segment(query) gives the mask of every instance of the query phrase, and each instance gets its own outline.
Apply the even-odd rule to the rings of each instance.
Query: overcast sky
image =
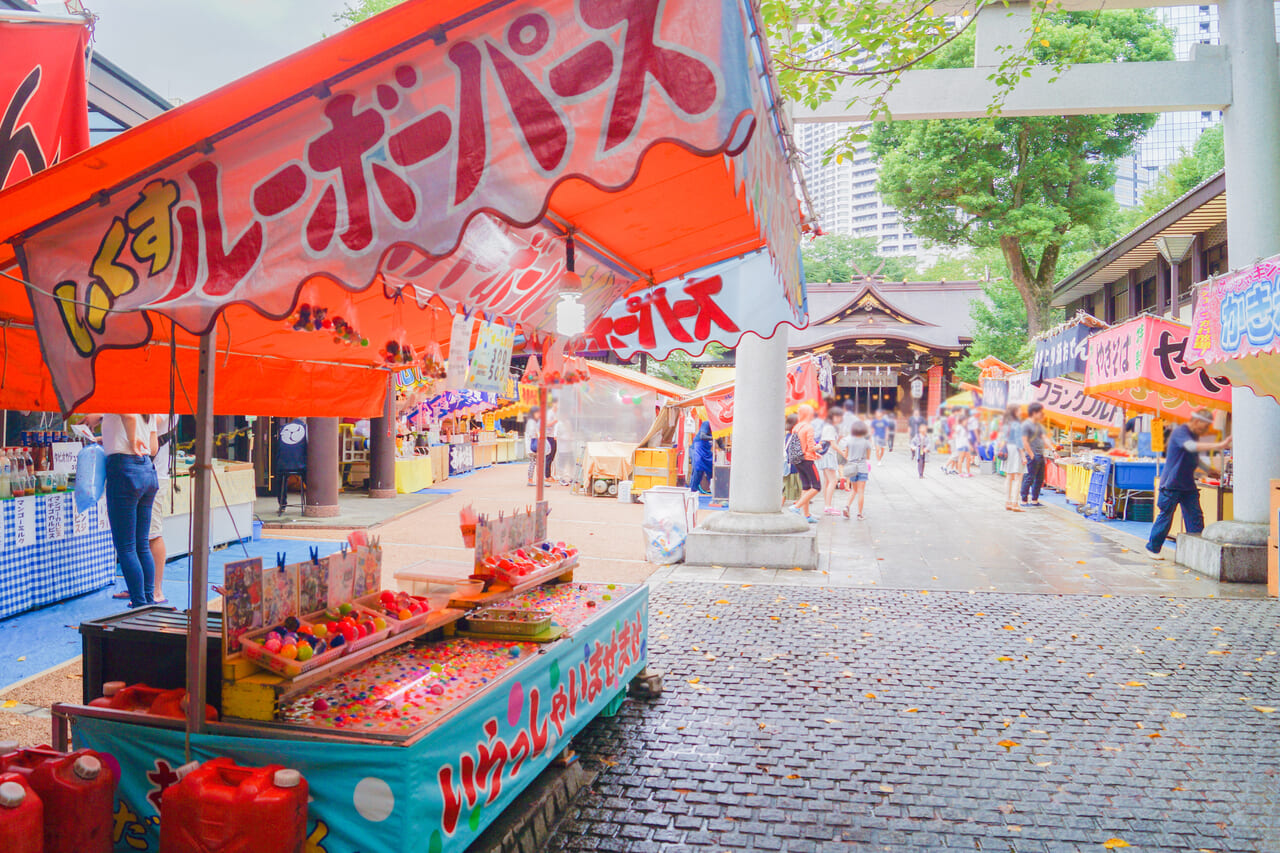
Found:
[[[190,100],[307,46],[341,29],[332,16],[345,5],[344,0],[86,0],[85,5],[98,16],[95,49],[164,97]]]

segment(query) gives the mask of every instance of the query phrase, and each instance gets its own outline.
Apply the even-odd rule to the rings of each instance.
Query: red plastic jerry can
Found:
[[[274,765],[260,768],[240,767],[228,758],[217,758],[197,767],[163,792],[161,811],[160,853],[302,853],[306,840],[308,785],[299,772]]]
[[[91,702],[91,706],[110,708],[116,710],[147,713],[156,699],[165,691],[160,688],[154,688],[144,684],[125,686],[120,682],[109,682],[104,685],[104,696]]]
[[[30,786],[22,775],[17,773],[0,773],[0,849],[8,853],[44,853],[43,816],[43,806],[38,795]]]
[[[23,775],[41,799],[44,813],[43,832],[45,853],[111,853],[115,793],[118,780],[100,754],[86,749],[67,754],[43,746],[38,748],[18,750],[0,758],[1,769]]]
[[[185,719],[188,704],[186,690],[181,688],[160,692],[155,698],[148,711],[150,715],[181,719]],[[205,705],[205,720],[214,721],[218,720],[218,712],[212,705]]]

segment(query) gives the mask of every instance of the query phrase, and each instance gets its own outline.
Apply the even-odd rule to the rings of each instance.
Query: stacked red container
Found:
[[[216,758],[194,769],[164,792],[161,810],[160,853],[303,853],[306,841],[308,785],[298,772],[275,765],[259,768],[240,767],[228,758]]]
[[[0,757],[0,770],[23,776],[43,803],[43,848],[46,853],[111,853],[114,806],[117,781],[113,772],[98,753],[86,749],[67,754],[43,746],[38,748],[18,750]]]
[[[20,773],[0,773],[0,849],[8,853],[44,853],[43,818],[43,808],[40,798]]]
[[[182,688],[168,689],[156,688],[141,684],[126,686],[121,682],[108,682],[103,685],[104,695],[89,704],[93,706],[125,711],[146,713],[156,716],[185,719],[186,713],[186,691]],[[212,705],[206,705],[205,719],[215,721],[219,718],[217,711]]]

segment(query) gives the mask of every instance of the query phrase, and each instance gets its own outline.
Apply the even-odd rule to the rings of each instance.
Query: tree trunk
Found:
[[[1029,337],[1034,337],[1046,328],[1047,312],[1040,307],[1040,300],[1036,279],[1023,252],[1020,237],[1004,236],[1000,238],[1000,247],[1010,274],[1011,280],[1023,300],[1027,313]]]

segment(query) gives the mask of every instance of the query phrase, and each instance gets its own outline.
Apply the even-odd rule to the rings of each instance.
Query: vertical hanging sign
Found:
[[[501,394],[505,389],[509,373],[512,350],[514,343],[514,330],[510,327],[487,322],[483,322],[480,328],[476,348],[471,354],[466,383],[466,387],[473,390],[495,394]]]
[[[455,314],[451,329],[449,353],[446,372],[446,389],[451,390],[461,390],[465,385],[468,373],[470,357],[470,341],[473,322],[471,318]]]

